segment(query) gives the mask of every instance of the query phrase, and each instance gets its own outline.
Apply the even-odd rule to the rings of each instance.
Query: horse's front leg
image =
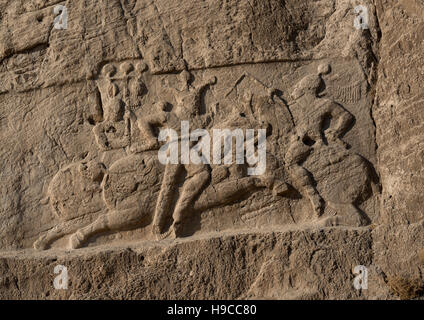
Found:
[[[81,247],[91,236],[104,232],[108,230],[107,223],[107,218],[104,214],[104,216],[101,216],[95,221],[89,225],[83,228],[79,229],[73,234],[69,240],[69,248],[72,249],[76,249]]]
[[[144,212],[137,207],[132,209],[114,210],[110,211],[105,215],[100,216],[98,219],[89,225],[76,231],[71,237],[69,243],[69,247],[72,249],[80,248],[86,243],[89,238],[95,235],[110,231],[124,231],[134,229],[143,225],[146,221],[146,219],[149,215]]]
[[[46,250],[51,243],[56,240],[66,235],[74,232],[83,225],[84,221],[76,222],[74,219],[69,221],[61,222],[60,224],[51,229],[46,233],[42,235],[34,242],[33,247],[38,250]]]

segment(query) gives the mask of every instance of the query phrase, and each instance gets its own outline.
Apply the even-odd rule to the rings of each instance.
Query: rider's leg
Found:
[[[200,195],[199,194],[210,180],[210,176],[209,172],[205,170],[200,172],[196,174],[184,184],[182,192],[180,197],[176,205],[175,211],[173,217],[173,229],[176,237],[179,236],[182,221],[186,215],[190,205],[192,204],[196,196]]]
[[[304,168],[298,165],[292,165],[288,171],[291,176],[296,183],[303,194],[307,196],[310,201],[312,206],[315,213],[318,217],[322,215],[324,208],[325,203],[319,193],[314,186],[313,181],[308,171]]]
[[[183,167],[182,165],[176,165],[168,164],[165,169],[162,183],[161,188],[157,202],[153,220],[153,233],[158,234],[162,233],[167,219],[171,214],[172,200],[174,195],[175,183],[178,175],[181,171]]]

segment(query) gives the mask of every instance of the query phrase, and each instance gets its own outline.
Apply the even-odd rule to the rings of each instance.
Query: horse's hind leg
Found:
[[[109,231],[114,231],[129,230],[138,227],[144,223],[144,215],[142,211],[138,208],[133,208],[135,209],[117,210],[109,211],[107,214],[100,217],[95,221],[91,224],[85,227],[78,230],[71,236],[69,244],[70,248],[73,249],[79,248],[91,237],[97,234],[103,233]]]
[[[66,221],[61,223],[50,230],[45,234],[41,236],[35,241],[33,245],[35,249],[40,250],[46,250],[49,245],[54,241],[66,235],[74,232],[83,225],[84,221],[75,222],[75,220]]]
[[[336,216],[331,218],[335,225],[339,225],[357,227],[367,226],[370,222],[369,218],[357,207],[353,204],[339,203],[328,202],[328,205],[335,210],[336,210],[337,214]]]
[[[250,191],[255,189],[258,183],[259,179],[252,177],[246,177],[235,180],[227,181],[219,183],[215,185],[211,185],[202,192],[197,200],[194,204],[194,211],[202,211],[214,207],[228,204]]]

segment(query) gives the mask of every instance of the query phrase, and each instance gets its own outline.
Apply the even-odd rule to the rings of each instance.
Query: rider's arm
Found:
[[[327,134],[330,139],[335,139],[340,138],[347,132],[354,121],[354,116],[340,105],[334,102],[330,102],[328,105],[328,113],[330,113],[333,120],[335,120],[335,124],[330,129]]]
[[[165,112],[162,112],[144,117],[137,120],[137,124],[140,130],[144,136],[148,139],[155,139],[154,128],[156,126],[161,126],[166,123],[166,116]]]

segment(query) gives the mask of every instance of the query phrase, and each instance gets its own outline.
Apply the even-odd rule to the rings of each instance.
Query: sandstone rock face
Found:
[[[0,3],[0,162],[1,166],[0,241],[0,298],[73,299],[376,299],[418,298],[423,292],[423,169],[422,64],[424,3],[419,0],[402,1],[308,0],[205,0],[181,1],[159,0],[77,0],[72,2],[11,0]],[[56,267],[67,268],[67,289],[58,289],[54,281]],[[223,139],[234,147],[227,148],[216,132],[240,135]],[[170,157],[177,152],[176,162],[164,163],[160,154]],[[168,128],[176,135],[162,139]]]

